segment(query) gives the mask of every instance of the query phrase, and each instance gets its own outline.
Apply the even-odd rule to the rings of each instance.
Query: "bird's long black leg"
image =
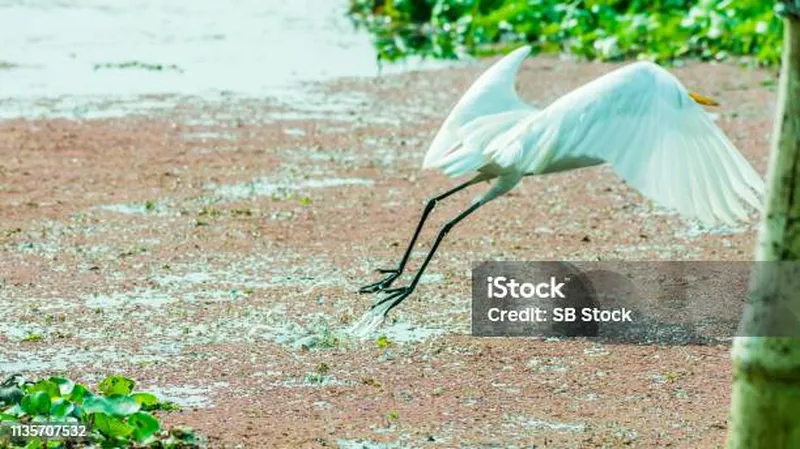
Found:
[[[454,226],[488,201],[482,199],[471,206],[453,219],[447,222],[441,229],[438,235],[424,261],[411,282],[408,286],[390,289],[386,291],[389,295],[377,302],[373,307],[374,308],[382,304],[389,303],[389,307],[384,310],[384,315],[388,314],[388,312],[398,305],[407,297],[411,294],[419,282],[422,275],[441,242]]]
[[[383,274],[388,274],[385,278],[377,282],[365,286],[359,289],[359,293],[373,293],[381,291],[389,287],[402,273],[424,224],[428,217],[435,207],[438,202],[482,180],[482,177],[476,177],[441,194],[428,200],[424,209],[423,213],[409,244],[397,268],[391,269],[378,269],[377,271]]]

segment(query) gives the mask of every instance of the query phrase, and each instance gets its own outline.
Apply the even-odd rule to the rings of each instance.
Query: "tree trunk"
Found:
[[[756,264],[751,281],[750,293],[738,336],[734,341],[732,355],[734,377],[732,394],[731,421],[728,437],[728,449],[767,449],[800,448],[800,337],[800,215],[800,16],[800,1],[785,1],[783,54],[777,110],[767,184],[767,196],[756,249]]]

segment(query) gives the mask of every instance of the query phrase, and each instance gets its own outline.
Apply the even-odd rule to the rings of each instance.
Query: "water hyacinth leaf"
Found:
[[[24,396],[24,392],[17,386],[12,386],[8,387],[0,387],[0,404],[7,405],[13,404],[17,404],[21,401]]]
[[[110,413],[111,406],[106,398],[99,396],[89,396],[84,399],[83,404],[83,410],[86,414],[101,413]]]
[[[137,412],[141,409],[141,405],[134,399],[129,396],[115,395],[107,398],[107,402],[111,405],[110,412],[112,415],[122,417],[129,416]]]
[[[133,391],[135,384],[133,380],[120,376],[109,376],[100,383],[98,387],[104,396],[121,395],[128,395]]]
[[[44,444],[41,439],[35,438],[31,440],[24,446],[24,449],[44,449]]]
[[[130,397],[138,403],[145,409],[149,409],[157,406],[159,402],[158,397],[152,393],[136,392],[138,393],[133,393]]]
[[[137,412],[129,417],[128,424],[135,428],[133,435],[137,442],[142,443],[161,430],[158,420],[150,414],[146,412]]]
[[[0,382],[0,387],[8,387],[15,386],[21,388],[27,384],[31,383],[23,376],[19,374],[14,374],[2,382]]]
[[[28,389],[28,393],[37,392],[46,392],[50,398],[56,398],[62,396],[58,385],[50,380],[40,380]]]
[[[45,391],[36,391],[25,396],[20,403],[22,410],[31,415],[37,415],[49,413],[51,406],[51,402],[50,395]]]
[[[72,389],[67,398],[73,402],[77,404],[82,404],[86,398],[93,395],[86,387],[81,384],[75,384]]]
[[[50,410],[50,415],[55,418],[62,419],[73,412],[75,406],[70,402],[62,398],[56,398],[52,403]]]
[[[122,438],[129,437],[135,429],[118,418],[100,413],[92,414],[92,421],[95,428],[105,435],[112,438]]]
[[[22,408],[20,403],[15,405],[9,408],[4,411],[5,414],[10,415],[17,417],[21,417],[27,414],[26,413]]]
[[[94,396],[86,398],[83,404],[84,412],[89,414],[100,413],[120,417],[128,416],[140,410],[141,405],[129,396],[116,395],[107,398],[99,396]]]
[[[66,396],[71,394],[76,384],[71,380],[66,378],[58,377],[53,376],[49,378],[49,381],[57,385],[59,389],[61,396]]]
[[[84,408],[79,405],[74,405],[73,409],[71,413],[71,417],[73,417],[79,420],[83,420],[83,419],[87,414],[84,409]]]

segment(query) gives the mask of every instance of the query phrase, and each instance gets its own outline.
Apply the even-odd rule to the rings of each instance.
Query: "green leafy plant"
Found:
[[[98,385],[96,392],[81,384],[62,377],[51,377],[32,382],[19,375],[14,375],[0,385],[0,423],[40,424],[45,423],[66,423],[86,425],[87,433],[82,437],[87,444],[105,448],[146,448],[179,449],[200,447],[200,440],[190,429],[180,428],[164,430],[157,417],[150,413],[157,410],[175,410],[174,404],[161,401],[152,393],[135,391],[135,381],[121,376],[109,376]],[[75,441],[68,438],[49,438],[46,442],[39,438],[27,438],[23,445],[18,445],[8,432],[9,426],[0,427],[0,448],[63,448],[74,447]]]
[[[376,340],[376,345],[381,349],[387,349],[392,343],[390,339],[386,336],[384,335],[380,335]]]
[[[351,0],[350,14],[356,24],[367,28],[374,36],[380,59],[393,60],[412,54],[452,59],[463,53],[483,54],[503,52],[522,43],[530,43],[535,52],[568,52],[587,59],[616,60],[627,58],[645,58],[664,63],[689,57],[705,60],[722,60],[738,56],[765,66],[779,63],[782,38],[782,21],[773,9],[776,3],[753,0],[595,0],[559,1],[553,0]]]

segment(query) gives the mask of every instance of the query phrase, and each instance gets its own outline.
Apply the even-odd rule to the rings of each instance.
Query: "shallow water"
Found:
[[[185,408],[205,408],[212,405],[212,399],[207,395],[211,392],[211,388],[190,386],[166,386],[162,387],[154,386],[146,390],[157,395],[161,400],[171,402]],[[214,388],[225,388],[229,384],[222,382],[214,384]]]
[[[249,97],[279,97],[304,82],[348,76],[376,76],[380,72],[371,38],[366,32],[357,31],[346,16],[347,0],[241,0],[232,4],[207,0],[73,0],[0,0],[0,112],[0,116],[39,115],[54,110],[70,115],[89,115],[98,108],[97,97],[105,97],[127,103],[142,101],[144,107],[170,106],[153,99],[137,99],[139,95],[170,94],[199,96],[218,99],[220,93],[237,94]],[[399,65],[384,66],[382,73],[441,66],[443,62],[411,60]],[[110,108],[125,113],[131,108]]]
[[[374,184],[374,180],[359,178],[326,178],[322,179],[310,179],[299,181],[279,183],[280,182],[273,182],[267,179],[255,179],[246,183],[222,185],[216,185],[212,184],[205,187],[208,189],[213,189],[216,195],[225,199],[235,199],[246,198],[256,196],[267,196],[283,192],[310,189],[334,187],[353,185],[360,186],[370,186]]]

